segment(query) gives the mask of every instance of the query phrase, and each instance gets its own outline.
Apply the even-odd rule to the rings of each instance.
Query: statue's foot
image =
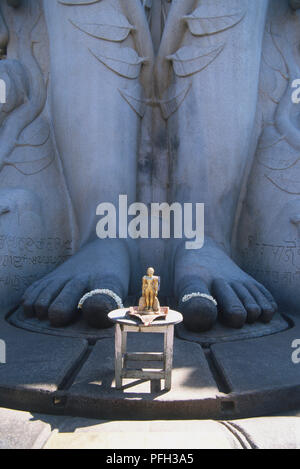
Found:
[[[81,298],[87,293],[94,290],[107,290],[118,296],[107,294],[96,294],[85,301],[81,310],[85,319],[92,327],[101,328],[111,327],[111,323],[106,316],[109,312],[119,307],[115,298],[119,297],[121,302],[127,296],[128,292],[130,276],[130,261],[129,254],[126,244],[118,240],[98,240],[89,244],[53,272],[27,289],[23,297],[23,305],[25,313],[28,317],[37,317],[41,320],[48,319],[53,327],[62,327],[74,321],[79,315],[78,305]]]
[[[209,239],[201,250],[193,251],[185,250],[184,245],[177,250],[175,261],[175,289],[180,309],[183,313],[185,326],[191,331],[206,331],[212,328],[218,318],[226,325],[233,328],[241,328],[247,323],[252,323],[259,321],[266,323],[270,322],[277,309],[276,302],[266,288],[243,271],[230,259],[228,255]],[[189,296],[194,293],[204,294],[204,296]],[[213,299],[218,303],[217,307]]]

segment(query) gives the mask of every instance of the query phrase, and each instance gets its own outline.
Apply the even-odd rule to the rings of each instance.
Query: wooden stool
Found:
[[[127,316],[128,309],[119,309],[109,313],[109,317],[115,324],[115,373],[116,389],[122,389],[122,380],[126,378],[147,380],[151,380],[151,392],[160,392],[161,379],[165,379],[165,390],[169,391],[171,389],[172,377],[173,353],[174,331],[174,326],[182,322],[183,318],[181,314],[175,311],[170,310],[166,319],[157,320],[153,322],[151,326],[146,327],[137,319],[132,319]],[[160,333],[164,334],[164,353],[127,353],[127,336],[128,332],[143,333]],[[141,362],[156,361],[162,363],[162,369],[149,371],[140,369],[127,369],[126,365],[128,361]]]

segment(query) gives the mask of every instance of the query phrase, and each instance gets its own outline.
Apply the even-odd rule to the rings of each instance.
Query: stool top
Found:
[[[136,326],[140,327],[144,329],[148,329],[150,327],[161,327],[173,325],[181,323],[183,320],[182,314],[174,310],[170,310],[166,319],[158,319],[153,322],[150,326],[144,326],[138,318],[134,319],[128,317],[127,313],[129,310],[129,308],[125,308],[123,309],[118,309],[113,311],[108,314],[110,320],[115,323],[122,324],[130,326]]]

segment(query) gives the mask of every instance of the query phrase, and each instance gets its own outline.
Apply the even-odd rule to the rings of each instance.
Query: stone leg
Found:
[[[268,4],[267,0],[256,2],[250,0],[236,1],[212,0],[204,3],[200,2],[187,2],[187,11],[182,11],[182,3],[175,1],[172,8],[180,10],[180,18],[171,10],[162,44],[158,69],[158,81],[163,82],[160,73],[167,79],[171,74],[162,58],[167,57],[176,77],[175,94],[179,95],[179,90],[187,90],[185,99],[178,109],[169,119],[169,135],[172,167],[171,200],[179,202],[205,203],[205,245],[201,250],[187,251],[184,244],[176,246],[174,257],[174,291],[177,295],[187,328],[200,331],[211,328],[217,317],[217,309],[211,300],[197,297],[181,305],[180,299],[187,293],[200,292],[214,295],[219,305],[222,320],[231,327],[241,328],[246,321],[253,322],[260,318],[269,322],[275,310],[275,303],[270,295],[264,288],[235,265],[230,258],[230,245],[242,183],[247,165],[252,160],[258,137],[255,132],[255,124],[262,45]],[[176,22],[183,18],[186,25],[180,42],[178,36],[172,44],[170,38]],[[222,15],[231,21],[219,21]],[[209,25],[205,22],[204,17],[210,17]],[[161,100],[166,92],[162,87]]]
[[[271,291],[278,303],[280,309],[286,313],[297,313],[300,299],[299,284],[300,253],[299,248],[299,240],[300,206],[299,202],[300,186],[300,164],[299,160],[300,136],[298,121],[299,104],[292,103],[293,81],[299,77],[299,48],[294,46],[300,42],[300,10],[296,12],[289,8],[288,2],[273,1],[270,6],[269,24],[265,34],[264,53],[270,60],[264,61],[261,72],[260,108],[263,115],[263,123],[261,136],[247,186],[247,192],[238,225],[236,249],[240,263],[246,271],[253,275]],[[297,8],[297,2],[290,1],[292,7]]]
[[[33,285],[25,294],[24,301],[29,314],[37,313],[41,317],[49,316],[52,323],[56,325],[66,324],[76,316],[76,305],[82,294],[94,288],[108,288],[123,298],[127,296],[130,277],[130,259],[128,246],[121,240],[96,240],[96,208],[102,202],[113,203],[117,209],[119,196],[126,193],[129,204],[136,200],[136,182],[137,154],[142,111],[137,104],[142,97],[142,85],[147,86],[147,66],[143,64],[145,56],[151,61],[151,51],[147,54],[147,22],[140,2],[104,0],[100,2],[71,2],[54,0],[43,2],[50,42],[51,72],[50,98],[55,137],[62,160],[65,175],[78,223],[80,251],[69,261],[47,278]],[[107,326],[106,313],[116,307],[114,301],[104,295],[98,295],[86,302],[84,313],[90,324],[100,327]]]
[[[47,54],[41,59],[40,52],[47,42],[44,20],[39,1],[28,1],[19,8],[11,8],[6,1],[1,3],[0,26],[1,47],[7,51],[7,58],[0,61],[0,79],[6,83],[6,100],[0,104],[0,209],[1,241],[0,245],[1,261],[0,304],[3,309],[11,309],[17,306],[25,290],[35,281],[48,273],[68,258],[72,251],[71,220],[70,205],[58,155],[56,151],[47,112],[45,79]]]

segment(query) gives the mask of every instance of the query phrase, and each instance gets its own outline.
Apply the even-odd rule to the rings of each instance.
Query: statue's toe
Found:
[[[247,319],[247,312],[243,304],[233,289],[228,282],[221,278],[222,279],[215,279],[213,282],[213,293],[217,300],[219,308],[219,313],[220,319],[226,326],[238,329],[242,328],[245,324]]]
[[[214,325],[217,320],[218,314],[217,306],[213,300],[207,286],[200,278],[195,276],[196,277],[189,277],[182,280],[183,289],[181,292],[179,302],[179,310],[182,312],[184,320],[184,324],[187,329],[194,332],[204,332],[210,330]],[[207,297],[197,296],[188,296],[194,293],[207,295]]]
[[[94,328],[100,329],[104,329],[112,327],[112,322],[108,318],[108,314],[112,311],[118,307],[114,300],[110,296],[102,294],[98,294],[89,298],[85,301],[82,309],[84,318],[89,325]]]
[[[35,316],[36,314],[35,307],[35,303],[37,299],[41,293],[47,285],[47,283],[45,279],[38,282],[37,282],[28,288],[25,292],[22,298],[22,304],[24,312],[26,316],[26,317],[31,318]]]
[[[239,282],[232,282],[231,286],[238,297],[244,306],[247,313],[247,323],[252,324],[260,318],[262,314],[262,310],[256,300],[250,292],[246,286]]]
[[[73,279],[66,284],[55,300],[51,305],[49,309],[48,315],[51,325],[55,327],[63,327],[69,324],[77,318],[79,314],[78,309],[78,303],[80,299],[85,292],[87,287],[87,282],[83,279]]]
[[[180,311],[182,312],[184,320],[184,324],[187,329],[193,332],[204,332],[210,330],[214,325],[217,319],[218,314],[217,307],[209,300],[201,297],[193,298],[180,306]]]
[[[47,286],[42,290],[35,302],[34,306],[37,318],[41,320],[47,319],[49,310],[51,305],[56,299],[59,295],[67,283],[69,279],[54,278],[48,282]]]
[[[272,319],[274,315],[277,310],[277,305],[269,292],[263,287],[261,285],[249,282],[246,286],[251,294],[255,299],[257,303],[260,307],[262,312],[259,319],[265,323],[269,323]]]

